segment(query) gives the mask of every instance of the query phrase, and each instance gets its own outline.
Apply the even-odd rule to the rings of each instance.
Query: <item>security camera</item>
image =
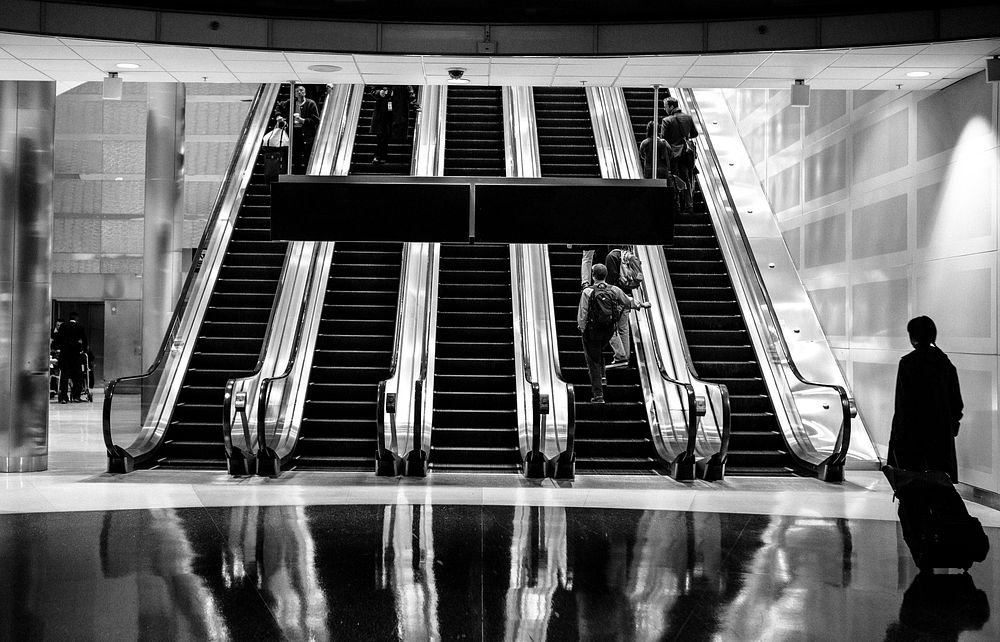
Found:
[[[462,79],[465,72],[465,68],[452,68],[447,70],[447,72],[451,80],[457,81]]]

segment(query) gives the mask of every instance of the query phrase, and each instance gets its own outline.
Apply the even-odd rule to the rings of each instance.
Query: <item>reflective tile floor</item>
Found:
[[[846,483],[832,486],[812,479],[730,479],[720,484],[680,484],[668,479],[591,476],[564,483],[526,481],[516,476],[437,475],[427,480],[377,479],[370,475],[294,474],[275,479],[233,479],[220,472],[141,472],[121,477],[105,474],[98,398],[95,403],[52,407],[50,471],[0,477],[0,640],[749,640],[1000,640],[1000,618],[990,616],[1000,602],[1000,513],[972,503],[968,508],[986,524],[993,552],[969,574],[918,575],[901,536],[889,490],[877,472],[850,471]]]

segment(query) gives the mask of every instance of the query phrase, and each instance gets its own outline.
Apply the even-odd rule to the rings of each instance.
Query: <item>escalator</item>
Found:
[[[732,430],[726,472],[735,475],[791,475],[800,472],[788,450],[747,329],[705,200],[696,181],[693,212],[679,215],[675,220],[673,246],[664,247],[676,299],[695,371],[707,381],[726,385],[730,393]],[[651,113],[653,89],[625,89],[625,97],[638,141],[645,139],[645,127]]]
[[[503,176],[505,172],[504,142],[502,121],[503,111],[501,87],[449,86],[448,90],[444,174],[448,176]]]
[[[401,274],[403,243],[337,242],[334,247],[320,324],[317,334],[299,437],[290,461],[283,466],[288,469],[319,469],[372,470],[376,452],[376,412],[378,383],[390,374]],[[409,123],[406,141],[390,143],[389,163],[371,166],[376,137],[368,133],[374,99],[366,86],[351,159],[351,174],[410,175],[414,125]]]
[[[606,404],[589,404],[590,384],[580,334],[576,326],[576,315],[581,294],[580,279],[581,248],[568,248],[564,245],[550,245],[548,249],[559,346],[559,357],[562,376],[577,389],[575,447],[578,472],[635,473],[666,474],[652,442],[638,370],[634,365],[634,354],[628,367],[607,371]],[[582,88],[534,88],[534,96],[542,177],[601,177],[601,172],[585,93]],[[610,348],[606,348],[605,362],[611,362]]]
[[[220,426],[223,409],[223,395],[227,380],[253,371],[261,350],[287,250],[287,242],[270,241],[270,190],[264,176],[264,160],[259,150],[226,253],[200,329],[195,339],[195,346],[163,441],[155,456],[142,465],[154,468],[225,468],[225,454]],[[288,85],[283,85],[277,101],[288,99]],[[275,126],[273,114],[267,130]]]
[[[431,445],[428,460],[431,470],[487,470],[497,472],[518,472],[521,460],[518,429],[510,255],[508,244],[442,244],[440,253]],[[501,90],[497,87],[448,87],[445,174],[463,176],[503,176],[505,172]]]

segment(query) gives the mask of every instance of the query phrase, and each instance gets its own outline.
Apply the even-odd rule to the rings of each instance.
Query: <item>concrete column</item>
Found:
[[[48,449],[48,380],[53,206],[52,202],[54,129],[55,125],[55,82],[0,81],[0,472],[28,472],[46,470]]]
[[[142,362],[145,369],[155,359],[182,287],[184,202],[183,197],[184,157],[185,87],[182,83],[149,83],[148,88],[148,109],[146,135],[146,160],[142,313]]]

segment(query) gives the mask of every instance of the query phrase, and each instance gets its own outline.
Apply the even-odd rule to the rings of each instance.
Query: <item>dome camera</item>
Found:
[[[466,70],[463,68],[451,68],[447,70],[449,77],[449,83],[468,83],[469,81],[463,77]]]

